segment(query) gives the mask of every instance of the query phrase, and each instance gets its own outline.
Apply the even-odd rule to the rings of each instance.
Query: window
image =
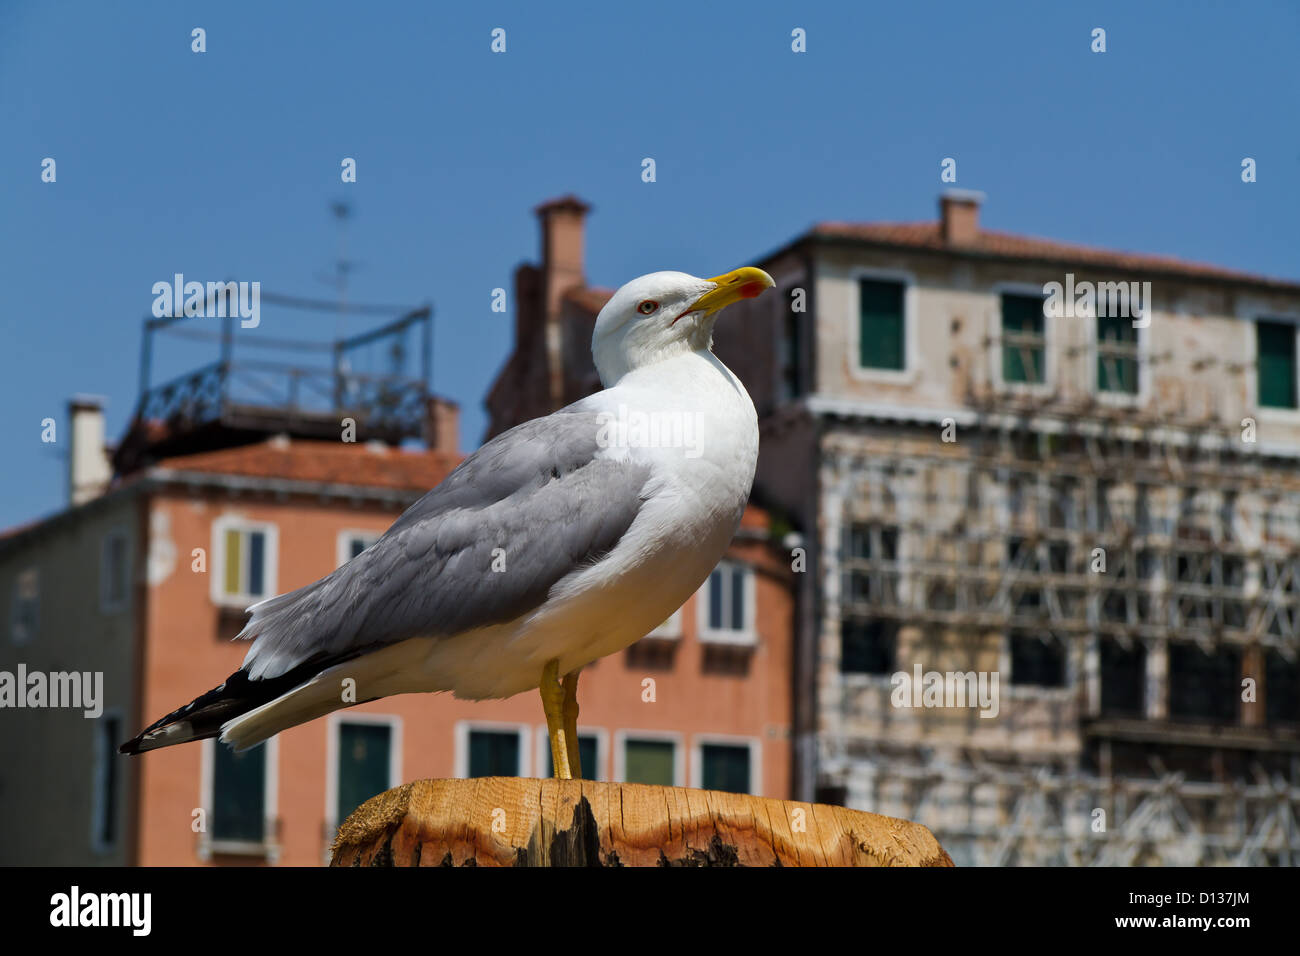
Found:
[[[334,727],[336,748],[334,778],[334,805],[330,808],[335,826],[340,824],[365,801],[395,785],[397,775],[395,771],[397,740],[396,726],[389,718],[378,720],[339,719]]]
[[[804,364],[804,350],[802,346],[802,317],[805,313],[795,310],[796,304],[803,305],[802,288],[785,289],[778,359],[781,377],[780,397],[782,401],[791,401],[804,395],[806,391]]]
[[[515,730],[492,730],[474,729],[469,731],[467,777],[504,776],[522,776],[521,759],[522,748],[519,731]]]
[[[266,841],[268,814],[267,804],[268,750],[266,743],[236,754],[229,746],[213,741],[212,746],[212,796],[209,826],[213,843],[242,844],[262,844]]]
[[[366,531],[344,531],[339,534],[337,549],[336,566],[341,566],[356,557],[379,540],[382,534]]]
[[[236,519],[220,518],[214,524],[216,571],[214,578],[214,599],[221,604],[246,604],[276,594],[276,562],[277,538],[275,525],[244,522]]]
[[[747,566],[723,560],[714,570],[702,590],[700,640],[725,643],[748,644],[754,641],[752,605],[752,571]]]
[[[681,636],[681,609],[679,608],[662,623],[648,633],[647,637],[666,639],[675,639]]]
[[[850,605],[875,600],[888,602],[896,590],[891,586],[897,579],[897,573],[883,571],[881,565],[898,561],[898,528],[872,523],[855,522],[849,525],[845,538],[845,603]]]
[[[1098,316],[1097,321],[1097,386],[1099,391],[1136,395],[1138,391],[1139,364],[1138,359],[1138,330],[1131,319],[1117,316]]]
[[[1004,293],[1001,297],[1002,331],[1002,376],[1005,383],[1043,384],[1046,380],[1046,336],[1044,312],[1044,299],[1040,296]]]
[[[600,780],[600,751],[599,740],[596,735],[579,732],[578,736],[579,754],[582,772],[581,779]],[[549,737],[543,727],[542,731],[543,753],[541,764],[548,778],[554,776],[554,764],[549,745]]]
[[[1288,724],[1300,724],[1300,661],[1288,659],[1277,649],[1268,649],[1265,658],[1265,676],[1264,691],[1266,710],[1266,720],[1269,725]]]
[[[679,766],[678,743],[673,740],[650,737],[629,736],[622,741],[621,756],[621,779],[627,782],[671,786],[679,785]]]
[[[1240,651],[1223,645],[1208,655],[1197,643],[1171,642],[1168,646],[1169,676],[1169,713],[1172,718],[1205,721],[1222,724],[1237,724],[1241,662]]]
[[[1102,716],[1141,717],[1144,713],[1144,691],[1146,675],[1146,658],[1144,646],[1135,642],[1128,650],[1115,640],[1103,639],[1099,642],[1100,680],[1101,684],[1100,707]]]
[[[874,619],[865,621],[845,620],[841,622],[841,649],[840,668],[842,673],[887,674],[893,671],[897,645],[898,626],[893,622]]]
[[[1293,323],[1261,320],[1256,323],[1257,353],[1257,394],[1259,407],[1297,408],[1296,340],[1297,328]]]
[[[13,601],[11,613],[11,638],[15,644],[26,644],[37,636],[39,601],[39,571],[35,568],[29,568],[21,573],[15,580]]]
[[[130,572],[128,564],[126,533],[120,530],[115,530],[107,534],[102,541],[100,571],[100,599],[101,611],[108,613],[120,610],[126,606]]]
[[[1047,687],[1064,687],[1066,682],[1066,657],[1062,644],[1054,638],[1040,639],[1037,635],[1015,632],[1010,635],[1011,665],[1011,684]]]
[[[704,743],[699,746],[699,779],[701,789],[749,794],[752,786],[751,765],[751,747],[743,744]]]
[[[119,768],[117,746],[121,739],[121,720],[117,714],[106,713],[95,723],[94,763],[92,793],[92,847],[99,852],[106,852],[115,847],[118,841],[118,810]]]
[[[875,279],[860,279],[859,284],[859,364],[862,368],[903,371],[906,367],[905,286],[903,282]]]

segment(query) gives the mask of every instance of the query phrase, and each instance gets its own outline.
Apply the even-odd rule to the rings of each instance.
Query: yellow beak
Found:
[[[774,280],[763,270],[753,267],[743,267],[705,281],[714,282],[714,287],[693,303],[683,314],[700,311],[704,311],[705,315],[710,315],[743,298],[754,298],[765,290],[774,286]]]

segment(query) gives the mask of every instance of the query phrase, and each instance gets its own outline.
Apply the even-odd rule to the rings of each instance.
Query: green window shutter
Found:
[[[263,842],[265,834],[266,744],[236,754],[230,747],[214,741],[213,781],[212,838],[218,841]]]
[[[597,780],[599,775],[598,770],[597,740],[594,736],[585,736],[579,733],[579,755],[582,771],[582,779]],[[548,742],[545,753],[545,765],[547,778],[554,776],[554,763]]]
[[[905,370],[904,285],[898,281],[860,280],[859,364],[865,368]]]
[[[750,791],[750,748],[745,746],[706,744],[701,747],[702,774],[701,779],[703,789],[729,792],[746,793]]]
[[[1003,378],[1005,382],[1040,384],[1045,381],[1045,321],[1043,313],[1043,299],[1038,296],[1003,294],[1001,300],[1003,355]]]
[[[501,776],[518,776],[520,771],[519,734],[512,731],[499,732],[474,730],[469,733],[469,762],[468,777]]]
[[[1288,323],[1261,320],[1256,323],[1257,345],[1258,402],[1260,406],[1283,408],[1297,408],[1296,377],[1296,326]]]
[[[1103,391],[1138,394],[1137,331],[1130,318],[1111,316],[1098,316],[1097,321],[1098,355],[1097,382],[1098,390]]]
[[[625,780],[630,782],[670,786],[674,784],[674,768],[675,744],[668,741],[638,740],[629,739],[625,741]]]
[[[341,723],[338,727],[337,791],[336,824],[340,824],[359,806],[371,797],[387,789],[391,778],[392,738],[391,728],[384,724]]]

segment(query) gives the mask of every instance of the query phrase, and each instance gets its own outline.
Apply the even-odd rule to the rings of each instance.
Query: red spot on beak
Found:
[[[753,298],[758,296],[765,290],[766,286],[759,282],[749,282],[744,284],[739,288],[738,293],[741,298]]]

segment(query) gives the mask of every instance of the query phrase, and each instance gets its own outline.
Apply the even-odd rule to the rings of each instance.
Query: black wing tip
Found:
[[[282,675],[267,679],[254,679],[242,668],[229,676],[223,683],[155,722],[118,748],[119,754],[136,755],[162,748],[218,736],[223,724],[287,692],[325,667],[359,655],[358,651],[332,659],[311,658]]]
[[[160,748],[216,736],[220,731],[220,724],[231,716],[225,711],[231,703],[242,699],[247,692],[248,674],[241,670],[231,675],[225,682],[199,696],[189,703],[154,722],[137,735],[119,746],[118,754],[137,755]],[[176,726],[183,723],[189,726],[185,729]],[[166,732],[171,728],[177,728],[171,735]],[[206,707],[212,709],[205,714]]]

